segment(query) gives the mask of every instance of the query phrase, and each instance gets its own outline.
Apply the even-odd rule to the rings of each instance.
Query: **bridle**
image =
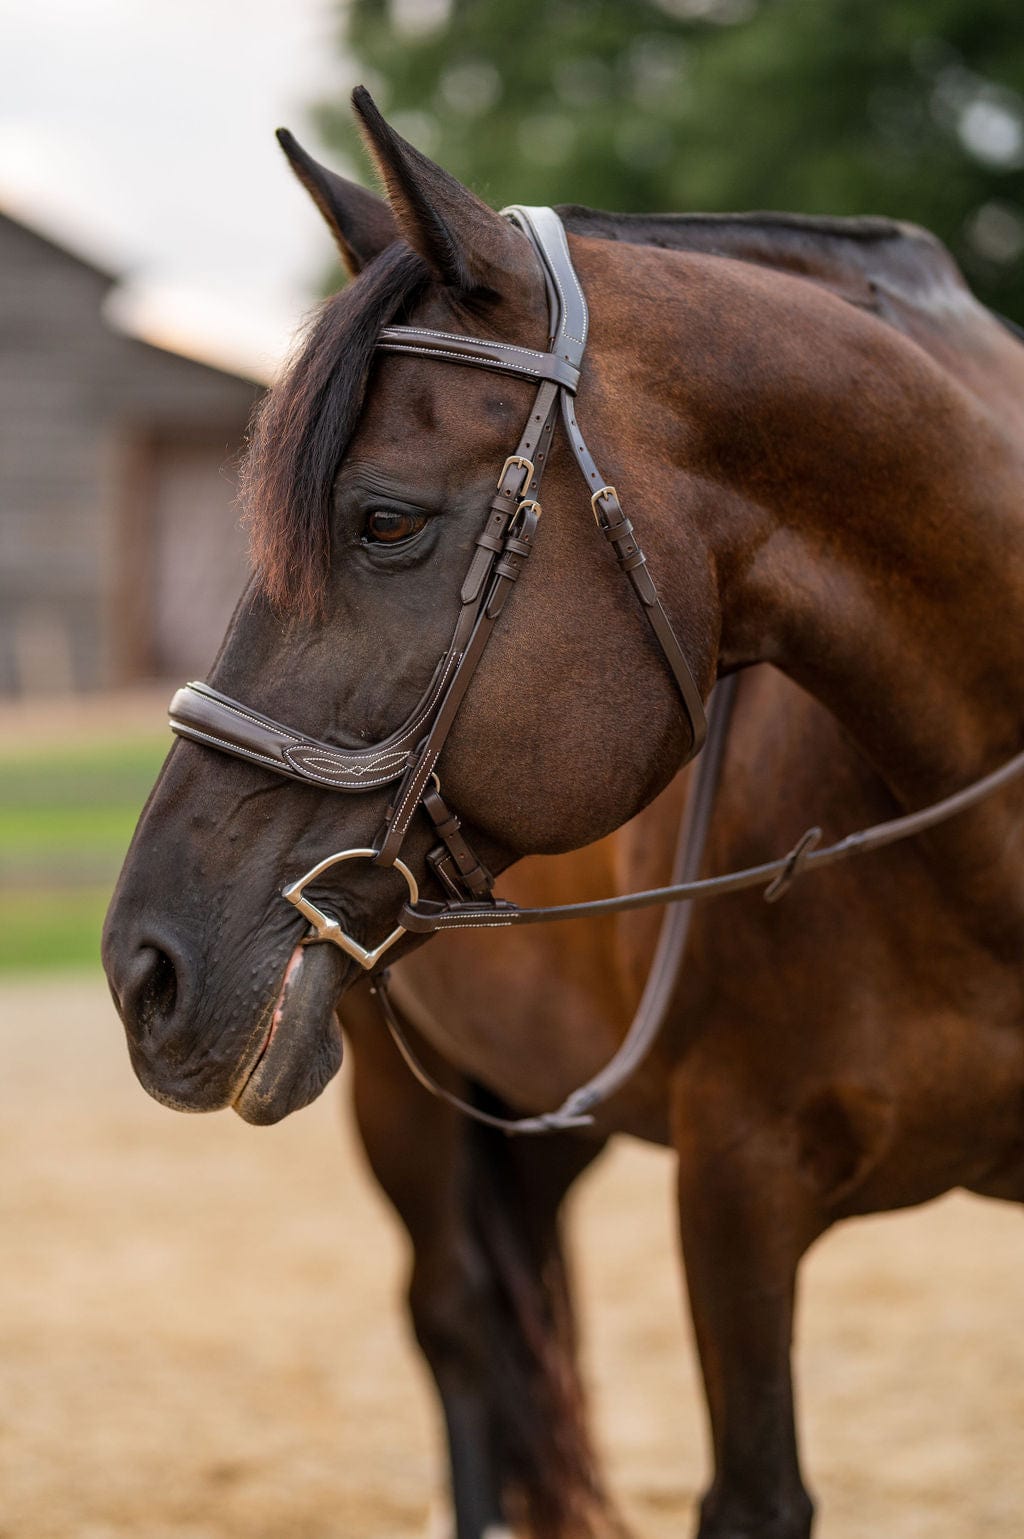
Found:
[[[347,749],[308,738],[197,682],[174,695],[169,722],[176,733],[260,764],[288,777],[341,792],[360,793],[395,784],[384,826],[372,850],[347,850],[321,863],[284,893],[307,917],[321,939],[332,939],[368,970],[371,955],[302,896],[305,886],[333,864],[360,857],[396,869],[408,882],[411,904],[417,904],[417,886],[399,856],[412,820],[422,807],[440,841],[427,859],[452,905],[489,901],[493,880],[462,835],[459,820],[443,800],[435,768],[461,705],[512,588],[532,550],[541,513],[539,494],[559,413],[577,463],[588,484],[595,522],[611,545],[643,608],[678,688],[691,731],[691,758],[705,742],[706,724],[700,692],[658,596],[630,521],[624,516],[616,491],[600,474],[577,426],[573,406],[589,329],[586,301],[570,258],[563,225],[552,209],[516,207],[505,212],[529,239],[539,257],[547,289],[551,330],[548,352],[413,326],[387,326],[375,343],[380,351],[438,359],[530,379],[538,389],[516,451],[505,460],[462,587],[460,609],[452,638],[426,690],[404,724],[376,747]]]
[[[548,351],[413,326],[387,325],[376,338],[378,350],[480,368],[531,380],[537,390],[524,432],[503,466],[461,590],[459,612],[452,638],[423,695],[405,722],[383,742],[364,749],[323,743],[275,721],[202,683],[188,683],[171,701],[169,721],[174,733],[318,788],[357,794],[394,785],[383,829],[373,847],[349,849],[327,856],[282,892],[312,927],[304,943],[333,942],[370,973],[385,1017],[409,1064],[427,1086],[481,1121],[520,1133],[586,1125],[593,1107],[617,1090],[650,1048],[667,1011],[689,925],[690,901],[763,885],[770,901],[782,896],[800,872],[907,838],[965,809],[1024,772],[1024,753],[942,802],[819,848],[821,830],[809,829],[786,856],[716,878],[698,878],[722,755],[735,681],[726,679],[716,690],[708,752],[702,755],[669,886],[607,899],[527,909],[493,897],[494,880],[461,831],[460,819],[444,800],[436,768],[456,717],[510,592],[531,554],[541,513],[539,491],[558,417],[588,488],[594,520],[629,580],[675,682],[690,728],[690,758],[699,752],[709,734],[700,692],[658,595],[635,533],[614,489],[601,475],[577,425],[573,404],[587,342],[588,312],[560,219],[551,208],[514,206],[504,212],[531,242],[541,265],[548,298],[550,326]],[[642,1004],[613,1061],[553,1113],[510,1121],[483,1114],[442,1090],[418,1065],[388,997],[381,958],[405,934],[545,922],[669,904]],[[304,895],[306,887],[337,865],[358,858],[398,871],[410,891],[393,931],[373,949],[364,947]],[[420,900],[416,880],[399,855],[413,820],[422,808],[438,840],[426,858],[446,897],[439,901]]]

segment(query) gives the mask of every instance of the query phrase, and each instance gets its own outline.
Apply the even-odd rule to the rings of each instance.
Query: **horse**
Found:
[[[356,280],[324,306],[257,422],[245,473],[256,567],[212,672],[213,695],[236,700],[244,746],[187,732],[174,746],[140,820],[105,926],[104,961],[140,1082],[165,1104],[273,1122],[317,1096],[340,1064],[335,1012],[356,1020],[366,965],[389,945],[408,981],[401,1000],[432,1052],[515,1109],[546,1109],[595,1068],[614,1033],[566,947],[523,1002],[500,948],[517,944],[507,908],[451,901],[452,871],[501,873],[525,855],[580,850],[646,809],[697,751],[700,726],[677,665],[598,539],[579,486],[577,445],[545,423],[546,487],[494,555],[478,557],[490,508],[518,468],[507,452],[537,391],[522,377],[457,367],[409,343],[410,331],[446,336],[452,356],[527,357],[577,395],[582,426],[610,475],[590,508],[627,570],[620,501],[637,512],[670,634],[701,699],[723,678],[741,675],[702,863],[708,873],[767,861],[811,819],[830,832],[913,813],[995,772],[1024,737],[1024,514],[1024,349],[972,296],[947,251],[923,231],[883,220],[614,216],[567,205],[558,211],[593,326],[575,377],[549,349],[549,282],[532,242],[399,136],[360,89],[353,101],[387,195],[383,200],[293,157]],[[841,1218],[923,1202],[955,1186],[1016,1202],[1024,1197],[1024,1044],[1021,786],[1004,780],[994,794],[908,840],[812,874],[795,845],[782,902],[765,904],[737,891],[697,908],[664,1028],[637,1072],[579,1130],[530,1147],[535,1168],[577,1139],[585,1154],[620,1131],[672,1146],[678,1159],[678,1226],[712,1433],[714,1476],[701,1504],[698,1539],[807,1539],[814,1511],[798,1460],[790,1355],[799,1260]],[[395,730],[431,690],[478,561],[487,559],[504,608],[433,760],[423,762]],[[418,782],[397,865],[387,841],[405,815],[381,783],[350,799],[308,773],[318,763],[365,775],[382,741]],[[445,910],[482,929],[411,953]],[[315,871],[329,916],[310,934],[294,911]],[[472,844],[431,859],[450,799]],[[404,1129],[393,1122],[377,1141],[397,1162]],[[469,1396],[463,1448],[483,1453]],[[429,813],[433,774],[446,801]]]

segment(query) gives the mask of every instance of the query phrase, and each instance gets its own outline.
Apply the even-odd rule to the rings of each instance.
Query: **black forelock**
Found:
[[[256,409],[241,475],[240,500],[250,534],[256,574],[273,602],[310,613],[320,605],[329,569],[331,494],[338,468],[359,419],[379,329],[405,315],[428,281],[427,265],[403,242],[397,241],[374,259],[354,281],[322,304],[311,317],[281,377]]]

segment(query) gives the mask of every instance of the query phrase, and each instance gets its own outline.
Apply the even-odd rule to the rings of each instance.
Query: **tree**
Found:
[[[884,214],[921,223],[948,242],[982,299],[1024,322],[1024,32],[1015,0],[454,0],[349,0],[341,12],[344,51],[398,128],[491,202],[578,202],[626,211],[780,209],[811,213]],[[358,161],[357,136],[344,101],[319,110],[323,137]]]

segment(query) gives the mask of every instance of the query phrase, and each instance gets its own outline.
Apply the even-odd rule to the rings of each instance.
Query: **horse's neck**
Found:
[[[997,389],[1007,401],[1020,386],[1019,360],[1007,343],[1006,329],[974,299],[948,250],[938,239],[919,227],[881,218],[818,218],[772,213],[753,214],[621,215],[573,206],[560,210],[568,229],[597,240],[728,259],[793,276],[875,316],[915,340],[982,395]],[[1024,393],[1013,406],[1024,431]]]
[[[945,248],[925,231],[886,219],[814,218],[782,214],[715,214],[623,215],[567,205],[559,210],[568,230],[600,240],[729,258],[800,277],[828,289],[848,302],[872,311],[881,309],[883,292],[912,286],[920,293],[922,275],[931,287],[944,283],[955,269]]]
[[[737,524],[725,507],[715,523],[716,559],[722,578],[724,661],[772,660],[829,706],[899,791],[915,798],[962,781],[1024,743],[1024,455],[999,417],[999,401],[984,402],[912,343],[855,312],[834,307],[819,317],[783,314],[762,355],[779,374],[748,393],[748,428],[761,452],[731,467],[728,443],[722,445],[722,483],[746,515]],[[1020,350],[1020,387],[1024,400],[1024,353]]]
[[[770,660],[828,706],[904,805],[919,805],[965,784],[1024,746],[1024,464],[1012,409],[1002,410],[1001,394],[1015,370],[1024,402],[1024,351],[1007,335],[978,341],[999,354],[999,382],[990,401],[907,336],[804,282],[735,263],[652,252],[639,255],[640,280],[632,316],[619,311],[623,352],[645,323],[651,340],[646,364],[671,385],[663,424],[691,537],[707,538],[721,605],[720,665],[728,667]],[[650,304],[660,273],[666,292],[653,329]],[[675,578],[682,592],[693,561],[680,551]],[[672,561],[679,540],[661,539],[658,562]],[[1010,804],[1004,797],[989,818],[994,830]]]

